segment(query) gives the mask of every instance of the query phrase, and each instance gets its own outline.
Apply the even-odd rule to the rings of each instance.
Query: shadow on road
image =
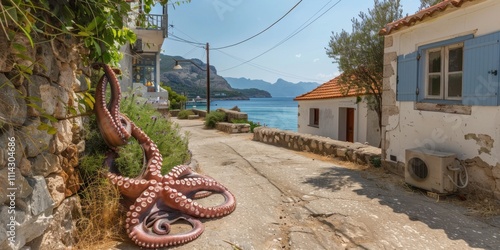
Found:
[[[419,221],[426,224],[430,228],[444,231],[449,239],[454,240],[462,240],[468,243],[469,247],[488,249],[497,249],[500,244],[500,230],[496,227],[487,224],[475,218],[465,215],[467,209],[444,201],[439,201],[421,194],[406,191],[402,186],[395,183],[391,183],[378,177],[364,171],[355,170],[338,167],[333,167],[315,177],[308,177],[304,183],[308,184],[320,189],[325,189],[335,193],[345,189],[350,189],[358,195],[366,196],[368,198],[377,200],[379,204],[390,207],[393,212],[407,215],[409,221]]]

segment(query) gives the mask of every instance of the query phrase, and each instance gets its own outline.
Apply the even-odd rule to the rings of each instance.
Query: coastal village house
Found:
[[[385,37],[383,111],[383,128],[382,159],[385,166],[401,173],[418,164],[409,161],[413,153],[412,149],[424,149],[417,153],[424,159],[444,157],[450,153],[467,171],[463,177],[469,183],[467,187],[488,191],[500,199],[500,81],[500,27],[499,22],[500,0],[446,0],[441,3],[389,24],[379,32]],[[438,161],[427,168],[430,174],[433,169],[443,167]],[[446,182],[450,174],[439,180]],[[441,169],[445,172],[450,172],[450,167]],[[442,152],[441,156],[436,156],[436,152]]]
[[[341,141],[367,143],[373,146],[379,146],[380,140],[380,133],[378,125],[378,118],[376,113],[368,108],[366,102],[360,95],[356,89],[352,88],[347,90],[344,86],[340,86],[338,82],[340,78],[336,77],[313,90],[297,97],[294,100],[298,101],[298,132],[322,136]]]
[[[166,103],[168,99],[168,92],[164,90],[160,87],[160,53],[164,40],[167,36],[168,20],[167,9],[167,5],[162,6],[160,14],[147,14],[144,21],[140,21],[137,17],[138,13],[142,13],[142,1],[129,1],[133,11],[129,17],[128,27],[137,35],[137,39],[135,43],[123,47],[122,50],[124,57],[120,63],[120,67],[122,71],[121,87],[125,92],[131,88],[145,98],[150,98],[156,100],[162,100]]]

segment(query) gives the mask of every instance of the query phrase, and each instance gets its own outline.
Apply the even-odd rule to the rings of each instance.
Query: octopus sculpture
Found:
[[[234,211],[236,204],[233,194],[225,187],[210,177],[196,173],[188,166],[183,165],[174,167],[167,175],[161,175],[162,156],[154,142],[126,116],[120,113],[120,86],[115,74],[115,70],[105,64],[98,63],[92,66],[96,69],[102,68],[104,72],[96,87],[95,102],[95,110],[99,129],[106,143],[112,149],[104,162],[109,171],[107,176],[112,183],[117,186],[128,209],[125,226],[128,236],[139,246],[147,248],[157,248],[182,244],[192,241],[202,234],[204,227],[199,218],[209,218],[222,217]],[[135,138],[143,149],[144,164],[140,175],[134,178],[122,177],[113,163],[119,152],[119,147],[127,143],[130,137]],[[225,198],[222,204],[210,207],[204,207],[195,200],[206,197],[213,194],[220,194]],[[187,232],[172,234],[171,229],[173,224],[183,222],[192,226]],[[109,104],[106,100],[106,89],[109,82],[111,93]]]

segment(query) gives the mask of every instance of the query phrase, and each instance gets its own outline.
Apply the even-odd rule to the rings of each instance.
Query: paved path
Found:
[[[251,141],[251,135],[229,135],[213,130],[205,130],[200,120],[175,120],[190,136],[189,147],[198,163],[200,172],[211,176],[224,185],[237,197],[237,209],[228,216],[213,220],[204,220],[205,232],[195,241],[172,249],[229,249],[289,249],[293,250],[336,249],[500,249],[500,217],[489,219],[488,223],[465,215],[466,209],[451,203],[436,200],[404,188],[402,182],[395,182],[393,177],[380,171],[364,171],[337,166],[331,161],[325,161],[289,150]],[[123,244],[119,249],[130,249]]]

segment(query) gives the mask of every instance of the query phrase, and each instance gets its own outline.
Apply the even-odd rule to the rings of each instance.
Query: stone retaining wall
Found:
[[[248,124],[241,124],[243,123],[238,124],[225,122],[220,122],[216,124],[216,129],[222,131],[226,133],[232,134],[237,133],[249,133],[250,131],[250,125]]]
[[[254,128],[254,135],[253,140],[298,151],[309,152],[317,154],[336,158],[340,158],[344,160],[354,162],[358,164],[379,167],[380,163],[381,149],[371,146],[358,143],[343,142],[324,137],[305,134],[265,127]]]
[[[225,121],[227,122],[231,122],[233,120],[243,120],[247,121],[248,119],[248,114],[243,112],[238,111],[229,109],[219,108],[221,109],[217,109],[217,111],[222,112],[224,112],[226,115]]]
[[[77,170],[80,153],[84,150],[82,117],[67,118],[73,115],[67,111],[69,106],[78,109],[77,93],[86,90],[85,79],[76,73],[80,64],[78,49],[79,42],[63,36],[48,40],[40,36],[41,41],[34,41],[35,47],[31,47],[30,43],[24,35],[17,34],[11,42],[0,31],[0,226],[0,249],[19,249],[24,246],[28,249],[68,249],[73,245],[73,232],[74,226],[72,218],[81,213],[80,202],[76,193],[81,183]],[[20,74],[15,65],[21,65],[32,70],[32,74]],[[12,49],[12,44],[26,48],[22,57],[15,55],[20,51]],[[50,134],[42,128],[51,126],[57,129],[56,134]],[[25,60],[29,56],[33,61]]]
[[[205,110],[196,109],[192,109],[193,112],[200,117],[206,117],[207,113],[207,111]]]

